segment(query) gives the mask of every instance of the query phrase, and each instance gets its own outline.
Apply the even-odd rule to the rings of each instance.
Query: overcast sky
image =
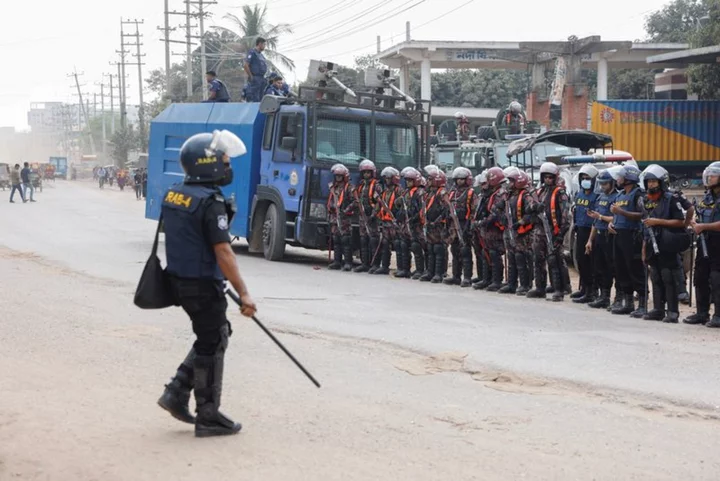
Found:
[[[644,18],[651,12],[662,7],[665,0],[556,0],[550,1],[418,0],[268,0],[269,22],[297,24],[294,34],[282,39],[279,50],[284,51],[296,62],[296,77],[306,78],[308,61],[317,57],[352,66],[354,56],[376,52],[376,36],[381,35],[383,49],[404,40],[405,21],[411,21],[413,40],[467,40],[502,41],[563,40],[570,36],[601,35],[604,40],[634,40],[644,37]],[[163,0],[127,0],[117,1],[79,0],[26,0],[21,2],[9,2],[0,20],[0,57],[4,64],[0,78],[0,126],[14,126],[19,129],[27,128],[26,114],[31,102],[54,101],[75,101],[73,80],[67,77],[75,68],[82,74],[83,93],[98,92],[102,74],[118,71],[108,63],[117,59],[120,37],[120,18],[145,19],[142,25],[146,70],[164,66],[164,48],[158,28],[163,22]],[[242,4],[253,4],[254,0],[220,0],[209,9],[214,15],[208,25],[226,25],[223,15],[228,12],[239,13]],[[128,69],[128,102],[137,103],[137,66]],[[170,0],[170,10],[184,10],[183,0]],[[183,16],[171,16],[171,26],[182,24]],[[301,21],[327,11],[319,21]],[[172,51],[179,53],[184,51],[184,45],[173,44]],[[177,31],[173,33],[174,40],[184,40],[184,33]],[[363,17],[357,15],[369,10]]]

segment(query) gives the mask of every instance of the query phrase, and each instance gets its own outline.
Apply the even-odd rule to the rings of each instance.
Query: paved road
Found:
[[[232,340],[224,408],[247,424],[239,438],[200,442],[154,406],[155,399],[191,341],[189,327],[179,311],[143,312],[130,305],[134,285],[150,249],[155,223],[143,219],[143,205],[128,192],[60,182],[47,187],[34,205],[0,203],[0,264],[3,311],[0,359],[8,376],[8,393],[0,399],[0,472],[24,479],[198,479],[304,479],[501,479],[716,479],[720,380],[716,364],[720,333],[704,328],[666,325],[620,318],[567,303],[561,305],[376,276],[320,270],[325,255],[291,248],[289,263],[271,263],[247,253],[243,243],[236,247],[241,268],[260,307],[259,316],[274,328],[325,385],[316,391],[253,325],[233,315],[236,332]]]

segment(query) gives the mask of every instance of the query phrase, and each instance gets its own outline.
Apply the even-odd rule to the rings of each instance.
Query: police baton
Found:
[[[311,381],[316,387],[321,388],[320,384],[304,367],[284,346],[253,314],[252,319],[273,341],[294,363]],[[238,306],[242,306],[239,296],[230,289],[226,289],[225,292]]]

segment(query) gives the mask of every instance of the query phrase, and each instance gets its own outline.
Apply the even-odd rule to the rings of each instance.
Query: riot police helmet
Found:
[[[400,173],[401,177],[407,179],[415,181],[419,180],[421,176],[420,172],[416,169],[413,167],[406,167]]]
[[[364,172],[369,171],[373,173],[373,176],[376,172],[376,167],[373,161],[372,161],[368,159],[364,159],[359,163],[358,168],[358,169],[361,174]]]
[[[512,101],[509,105],[509,111],[514,114],[519,114],[522,112],[522,108],[521,104],[517,101]]]
[[[487,174],[487,181],[490,187],[493,188],[497,187],[505,181],[506,175],[503,170],[498,167],[492,167],[483,172]]]
[[[516,190],[521,190],[526,188],[530,185],[531,181],[530,176],[525,172],[520,171],[514,181],[514,186]]]
[[[720,162],[716,161],[717,162],[712,162],[709,166],[705,168],[702,175],[703,185],[707,188],[714,188],[720,186]],[[711,178],[715,178],[715,181],[711,184]]]
[[[475,175],[473,186],[475,187],[479,187],[483,184],[487,183],[487,170],[486,170],[481,173],[476,176]]]
[[[645,169],[641,174],[641,182],[647,192],[653,194],[666,190],[668,186],[667,183],[668,174],[666,169],[656,164],[652,164]],[[658,182],[658,186],[652,188],[648,187],[648,182],[653,180]]]
[[[452,175],[452,179],[455,180],[463,179],[464,180],[468,180],[472,177],[472,173],[468,168],[464,167],[458,167],[453,170]]]
[[[503,173],[506,180],[514,179],[520,171],[517,167],[513,166],[511,166],[504,169],[503,168]]]
[[[547,174],[548,175],[558,176],[559,172],[559,168],[555,163],[551,162],[545,162],[541,165],[540,169],[540,173],[541,177]]]
[[[246,154],[246,146],[239,137],[227,130],[216,130],[212,133],[204,133],[193,135],[185,141],[180,150],[180,163],[185,173],[184,184],[205,184],[227,185],[232,182],[233,174],[229,159]]]
[[[446,186],[447,179],[445,174],[442,170],[438,169],[433,172],[429,174],[429,180],[432,186],[438,188]]]
[[[398,185],[400,181],[400,172],[393,167],[385,167],[381,172],[381,176],[386,180],[386,184],[391,185],[389,184]]]
[[[636,167],[632,165],[624,165],[619,175],[623,178],[625,183],[631,183],[638,184],[640,180],[640,176],[641,174],[640,170]]]
[[[349,182],[350,173],[348,168],[342,164],[338,163],[339,164],[334,164],[331,168],[331,172],[334,176],[335,182]],[[338,178],[341,177],[341,179]]]
[[[424,172],[429,176],[436,172],[440,170],[438,166],[434,164],[430,164],[424,167]]]

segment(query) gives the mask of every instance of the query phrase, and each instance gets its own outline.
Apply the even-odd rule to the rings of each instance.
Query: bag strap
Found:
[[[152,256],[156,256],[157,254],[158,245],[159,239],[159,235],[162,225],[162,212],[158,220],[158,226],[156,230],[154,241],[151,254]]]

